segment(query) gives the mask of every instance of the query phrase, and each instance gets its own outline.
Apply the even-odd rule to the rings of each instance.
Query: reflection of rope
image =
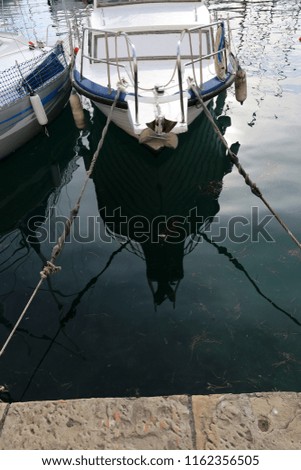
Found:
[[[233,255],[233,254],[228,251],[226,247],[219,245],[213,241],[208,237],[204,231],[199,234],[205,241],[216,248],[219,254],[226,256],[230,262],[234,265],[234,267],[243,273],[251,283],[259,295],[269,302],[274,308],[281,312],[289,318],[296,324],[301,327],[301,323],[298,319],[288,312],[280,307],[272,300],[263,293],[256,283],[249,274],[244,267]]]
[[[51,254],[51,259],[46,264],[40,274],[41,277],[30,298],[18,319],[11,332],[0,351],[0,357],[1,357],[13,336],[20,323],[27,311],[39,289],[44,280],[51,274],[53,274],[61,270],[61,267],[55,265],[56,258],[58,257],[64,247],[65,241],[70,232],[72,224],[80,209],[80,203],[93,170],[104,141],[112,116],[115,107],[121,91],[122,89],[118,88],[114,101],[111,107],[110,112],[107,118],[106,124],[103,129],[102,134],[94,154],[79,196],[77,201],[70,213],[69,217],[66,221],[62,235],[58,238],[57,243],[54,247]]]
[[[301,244],[288,227],[280,217],[274,210],[267,201],[264,197],[260,190],[255,183],[254,183],[241,165],[237,156],[230,148],[226,140],[220,131],[204,102],[195,84],[191,80],[190,86],[203,108],[204,113],[211,123],[215,132],[216,132],[219,138],[226,148],[229,156],[233,164],[237,167],[238,171],[243,177],[246,183],[251,189],[252,193],[261,199],[268,209],[284,229],[296,245],[301,249]]]
[[[83,289],[79,292],[77,296],[73,301],[70,309],[62,319],[58,328],[55,334],[51,340],[45,352],[37,365],[34,370],[28,382],[21,395],[18,399],[18,401],[22,401],[34,378],[48,354],[54,344],[62,345],[56,341],[59,334],[63,329],[67,322],[75,316],[77,305],[81,304],[80,303],[81,299],[84,295],[97,281],[100,276],[108,269],[112,262],[115,256],[118,254],[126,247],[127,243],[125,243],[111,254],[104,268],[94,277],[89,281]],[[73,350],[71,354],[75,354]]]

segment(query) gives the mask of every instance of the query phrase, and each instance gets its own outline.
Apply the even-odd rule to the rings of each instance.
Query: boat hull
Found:
[[[112,122],[128,134],[134,137],[139,141],[139,135],[134,133],[131,118],[128,109],[116,107],[112,115]],[[202,107],[190,106],[188,109],[187,119],[189,126],[202,112]],[[112,105],[105,104],[97,101],[92,100],[95,107],[107,117],[109,115]]]
[[[139,141],[140,139],[140,135],[134,132],[132,119],[126,101],[117,101],[111,119],[113,123],[129,135],[135,138]],[[114,101],[95,95],[87,90],[82,88],[78,79],[76,80],[73,78],[72,86],[81,94],[89,98],[97,109],[108,118]],[[190,126],[201,114],[203,110],[196,97],[188,99],[187,118],[187,125]],[[202,97],[204,104],[209,105],[213,98],[221,94],[234,83],[235,75],[231,74],[225,82],[220,86],[218,90],[208,94]]]
[[[9,105],[0,109],[0,160],[6,157],[19,148],[40,132],[42,128],[38,121],[35,113],[32,107],[29,94]],[[69,76],[70,72],[68,67],[54,80],[46,84],[37,90],[47,116],[49,122],[53,121],[62,110],[68,101],[70,95],[71,87]]]

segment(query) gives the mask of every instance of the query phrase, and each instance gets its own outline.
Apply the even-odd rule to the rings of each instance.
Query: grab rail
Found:
[[[116,38],[121,36],[125,38],[128,49],[128,58],[130,65],[132,62],[133,69],[131,69],[132,76],[132,83],[134,87],[135,105],[135,120],[137,125],[139,123],[138,114],[138,70],[136,50],[134,44],[130,40],[128,36],[125,32],[119,31],[119,32],[86,27],[83,29],[82,44],[82,51],[80,69],[81,80],[83,76],[83,64],[84,58],[88,59],[91,62],[105,63],[107,66],[107,71],[108,87],[110,91],[112,90],[111,81],[111,75],[110,66],[114,66],[118,68],[122,68],[126,70],[126,66],[119,63],[117,57],[115,62],[110,60],[108,40],[109,37],[114,37]],[[91,41],[91,34],[96,33],[104,37],[105,45],[105,52],[106,58],[102,59],[94,57],[90,54],[91,44],[88,44],[88,50],[89,54],[85,54],[86,44],[86,38],[88,32],[88,41]]]
[[[130,39],[128,33],[124,31],[117,31],[105,29],[97,29],[89,27],[83,28],[82,45],[82,51],[80,67],[80,74],[82,79],[83,71],[84,59],[88,59],[90,63],[106,63],[108,87],[110,91],[112,90],[111,77],[111,66],[117,67],[119,80],[121,81],[120,68],[125,70],[134,89],[135,107],[135,119],[137,126],[139,123],[139,97],[138,92],[140,88],[138,81],[138,61],[135,46]],[[224,45],[219,49],[214,51],[214,35],[213,28],[220,26],[224,27],[224,21],[220,20],[204,25],[189,28],[179,31],[180,37],[177,43],[176,55],[172,56],[163,54],[157,57],[161,60],[168,60],[175,59],[175,67],[172,78],[177,70],[181,113],[181,122],[185,123],[184,96],[182,70],[182,62],[184,58],[190,58],[189,62],[183,63],[184,67],[192,66],[192,72],[194,81],[198,88],[202,88],[203,84],[202,62],[211,58],[215,58],[218,54],[223,54],[226,68],[227,70],[227,51],[228,45]],[[101,58],[95,57],[95,53],[91,54],[95,49],[91,44],[92,37],[95,42],[99,38],[103,38],[104,44],[105,57]],[[118,46],[117,42],[119,37],[123,37],[126,41],[127,53],[127,57],[118,57],[117,50]],[[116,55],[115,60],[110,57],[109,46],[109,38],[115,38],[115,51]],[[133,31],[130,34],[148,34],[165,33],[165,30]],[[182,55],[181,49],[185,35],[188,35],[189,46],[189,50]],[[199,33],[198,50],[197,55],[193,48],[192,35]],[[203,36],[205,31],[207,38],[207,46],[210,53],[203,54]],[[200,64],[199,71],[199,80],[197,80],[195,64]],[[156,60],[156,56],[143,57],[143,60]],[[125,64],[121,64],[120,61],[127,61],[129,65],[130,69],[129,71]],[[88,39],[88,47],[85,46]],[[171,31],[166,31],[167,35]]]

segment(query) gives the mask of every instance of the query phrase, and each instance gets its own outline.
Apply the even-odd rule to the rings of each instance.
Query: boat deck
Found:
[[[46,52],[38,48],[32,49],[29,48],[29,44],[23,36],[11,33],[4,32],[0,32],[0,73],[7,69],[11,67],[16,65],[16,62],[21,63],[25,62],[43,55]]]
[[[154,87],[163,87],[165,95],[170,96],[179,91],[177,73],[174,73],[176,64],[175,59],[162,61],[154,60],[147,60],[143,61],[138,59],[138,67],[139,73],[138,77],[139,87],[139,94],[148,97],[153,97]],[[84,59],[84,77],[95,83],[103,83],[105,86],[107,82],[107,66],[103,63],[90,63],[88,59]],[[130,69],[127,64],[122,70],[118,72],[117,67],[111,67],[110,78],[112,88],[117,89],[120,79],[124,80],[128,85],[126,92],[130,93],[134,93],[134,89]],[[204,83],[208,81],[216,76],[213,62],[208,62],[207,66],[202,69]],[[186,68],[183,74],[183,82],[186,89],[186,81],[189,77],[193,77],[193,71],[191,66]]]
[[[140,135],[144,130],[165,129],[173,129],[174,134],[186,132],[189,123],[201,112],[197,107],[188,113],[188,107],[195,105],[195,95],[191,90],[192,82],[203,96],[205,100],[209,100],[221,90],[229,86],[232,74],[231,67],[228,67],[225,43],[224,21],[211,21],[209,11],[203,2],[190,2],[138,3],[106,6],[94,9],[89,20],[89,25],[83,28],[82,42],[75,64],[74,78],[78,91],[89,97],[106,114],[119,86],[123,89],[119,102],[120,109],[128,110],[128,124],[121,124],[124,120],[121,112],[116,120],[117,124],[129,133]]]
[[[76,59],[76,69],[86,78],[92,82],[115,89],[120,81],[125,80],[129,86],[127,92],[134,93],[134,70],[136,64],[137,68],[139,94],[146,96],[152,95],[155,86],[164,87],[164,93],[168,95],[179,92],[178,77],[178,70],[180,66],[182,73],[183,86],[185,90],[188,77],[193,78],[197,84],[202,84],[217,76],[212,55],[213,43],[213,38],[208,11],[202,3],[185,2],[184,6],[182,3],[126,5],[96,9],[91,16],[89,27],[85,29],[81,55]]]

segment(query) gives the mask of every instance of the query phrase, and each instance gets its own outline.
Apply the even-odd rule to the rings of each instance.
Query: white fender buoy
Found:
[[[33,94],[29,97],[33,109],[36,116],[37,120],[41,126],[46,126],[48,122],[48,119],[46,113],[39,95],[37,94]]]
[[[246,100],[247,96],[247,82],[246,73],[239,65],[236,73],[235,82],[235,94],[236,100],[242,104]]]
[[[75,124],[78,129],[84,129],[86,126],[84,113],[81,101],[79,96],[75,90],[73,89],[70,96],[69,101]]]

